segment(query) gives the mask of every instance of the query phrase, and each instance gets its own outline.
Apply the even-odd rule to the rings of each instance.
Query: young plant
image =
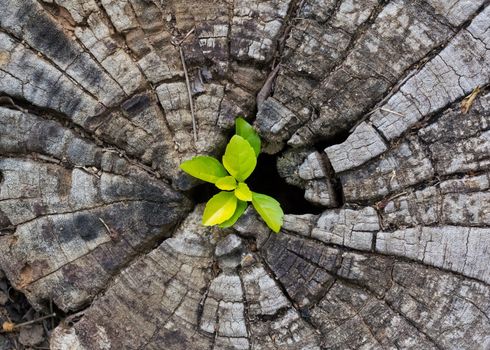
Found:
[[[236,118],[236,133],[229,142],[222,158],[222,164],[215,158],[208,156],[197,156],[181,164],[180,168],[187,173],[199,179],[212,183],[222,191],[215,195],[207,203],[203,215],[202,221],[205,226],[218,225],[223,228],[232,226],[244,212],[250,202],[268,226],[275,232],[279,232],[283,222],[283,212],[278,201],[269,196],[251,191],[245,181],[252,173],[256,166],[261,147],[261,142],[260,138],[251,125],[242,118]]]

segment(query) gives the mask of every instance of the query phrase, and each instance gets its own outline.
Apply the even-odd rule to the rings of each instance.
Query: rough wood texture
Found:
[[[193,0],[0,0],[0,268],[12,284],[40,311],[52,301],[69,316],[51,335],[51,349],[490,349],[490,4],[484,0],[270,0]],[[286,183],[303,188],[305,199],[318,206],[322,212],[286,215],[281,233],[273,235],[250,208],[232,229],[204,228],[200,223],[203,206],[191,201],[188,190],[199,184],[178,170],[178,163],[197,154],[221,155],[237,114],[253,120],[268,153],[277,154],[277,171]],[[461,101],[479,86],[480,90],[467,113],[462,111]],[[193,137],[193,117],[196,122],[197,141]]]

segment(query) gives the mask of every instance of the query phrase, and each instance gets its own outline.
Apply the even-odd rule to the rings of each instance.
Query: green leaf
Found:
[[[270,228],[277,233],[280,229],[283,223],[283,218],[284,214],[280,206],[280,203],[273,198],[266,195],[253,192],[253,196],[252,203],[255,209],[259,214],[268,226]]]
[[[220,178],[227,176],[228,174],[222,164],[216,159],[212,157],[208,156],[197,156],[189,160],[183,162],[180,166],[182,170],[196,178],[209,182],[214,183]]]
[[[246,202],[239,200],[238,201],[237,206],[235,211],[232,217],[221,224],[220,223],[219,227],[224,228],[230,227],[235,224],[235,223],[240,217],[246,209],[248,205],[247,204]]]
[[[248,178],[253,171],[257,163],[254,150],[250,145],[242,136],[234,135],[228,144],[224,155],[222,159],[223,160],[223,164],[226,169],[235,179],[241,182]]]
[[[234,192],[236,197],[241,200],[244,201],[251,201],[252,199],[252,192],[249,188],[248,185],[242,182],[240,182],[236,188]]]
[[[227,176],[217,180],[215,184],[218,189],[229,191],[233,190],[237,187],[237,183],[234,177],[232,176]]]
[[[261,140],[259,136],[253,127],[246,121],[242,118],[236,118],[236,134],[242,137],[247,140],[254,150],[257,158],[261,149]]]
[[[222,191],[214,196],[208,201],[204,210],[202,221],[204,226],[210,226],[222,223],[231,218],[235,211],[237,206],[237,199],[233,193],[234,192],[228,192]]]

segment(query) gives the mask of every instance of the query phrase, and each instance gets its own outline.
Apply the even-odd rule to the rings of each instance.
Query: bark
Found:
[[[486,349],[490,347],[490,77],[490,7],[488,1],[394,0],[151,1],[147,0],[0,0],[0,266],[12,284],[40,311],[52,302],[68,315],[52,334],[51,349]],[[197,182],[179,171],[179,163],[197,154],[221,155],[238,114],[254,122],[268,153],[276,154],[279,179],[305,190],[305,199],[319,207],[318,213],[287,214],[280,234],[273,234],[251,209],[229,230],[201,226],[202,205],[190,199]],[[461,109],[462,100],[479,86],[480,91],[467,112]]]

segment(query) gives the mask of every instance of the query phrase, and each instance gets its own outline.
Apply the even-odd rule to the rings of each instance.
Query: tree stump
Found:
[[[51,349],[490,349],[490,33],[490,5],[486,0],[269,0],[0,0],[0,266],[14,287],[25,294],[34,307],[41,311],[51,302],[68,316],[51,335]],[[200,224],[202,187],[179,170],[179,163],[197,154],[221,156],[238,114],[253,121],[280,176],[256,180],[304,190],[304,204],[284,190],[284,206],[290,208],[280,234],[271,233],[250,208],[232,229],[206,228]]]

